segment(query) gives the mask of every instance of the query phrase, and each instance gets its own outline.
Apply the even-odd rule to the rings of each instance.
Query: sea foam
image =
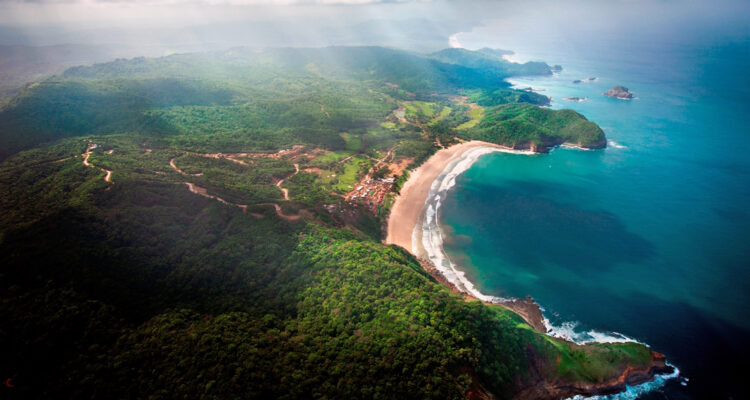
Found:
[[[578,322],[564,322],[558,325],[553,325],[548,318],[543,318],[543,322],[547,331],[548,336],[559,338],[580,344],[599,343],[620,343],[633,342],[648,346],[648,345],[633,338],[617,332],[608,332],[596,330],[582,331],[577,331]]]
[[[633,386],[627,385],[625,390],[619,393],[607,395],[598,395],[586,397],[581,395],[578,395],[565,400],[634,400],[645,394],[658,389],[664,386],[668,380],[675,379],[680,376],[680,370],[672,364],[666,363],[675,370],[671,374],[655,375],[653,380],[642,384]],[[686,382],[687,378],[684,379],[682,383]]]
[[[482,156],[493,153],[507,153],[529,155],[536,155],[531,151],[523,151],[481,146],[467,150],[456,159],[450,162],[432,184],[419,220],[412,233],[412,252],[420,257],[428,258],[443,276],[460,290],[486,302],[499,303],[509,299],[485,294],[479,291],[443,250],[443,233],[439,223],[440,208],[448,192],[455,186],[457,178],[466,171]],[[649,346],[637,340],[616,332],[607,332],[592,330],[582,332],[575,329],[579,323],[573,322],[564,322],[555,326],[545,316],[543,322],[547,330],[547,335],[581,344],[596,343],[615,343],[634,342]],[[636,386],[628,386],[624,392],[612,395],[587,397],[575,396],[570,400],[628,400],[635,399],[644,394],[662,387],[669,380],[679,376],[679,369],[673,366],[674,370],[672,374],[655,376],[654,380]],[[540,307],[542,312],[546,311]]]
[[[531,155],[536,153],[529,151],[513,150],[482,146],[469,149],[448,165],[432,184],[420,220],[415,227],[412,236],[412,245],[414,254],[429,259],[441,274],[460,290],[470,294],[483,301],[490,302],[500,302],[506,299],[496,296],[492,296],[481,293],[465,275],[465,272],[457,268],[444,251],[443,246],[443,234],[439,222],[439,213],[442,202],[449,190],[455,186],[457,177],[470,168],[481,156],[492,153],[500,152]]]

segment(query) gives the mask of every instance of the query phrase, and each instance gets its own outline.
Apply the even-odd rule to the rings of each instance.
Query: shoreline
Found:
[[[463,272],[453,269],[442,268],[433,261],[443,264],[439,260],[431,260],[420,241],[422,233],[416,228],[421,224],[428,207],[428,202],[435,193],[436,189],[447,190],[451,187],[432,187],[441,183],[439,179],[444,175],[451,165],[465,161],[464,169],[453,175],[458,175],[473,164],[476,159],[464,160],[464,156],[471,150],[478,151],[477,157],[496,151],[530,155],[539,153],[527,150],[520,150],[487,142],[473,140],[439,150],[419,167],[413,171],[397,197],[388,219],[387,235],[385,243],[398,245],[417,257],[424,269],[440,282],[448,286],[451,291],[462,295],[468,299],[478,300],[490,305],[498,305],[506,308],[521,316],[531,327],[541,333],[548,333],[548,327],[538,304],[529,296],[523,299],[508,299],[483,295],[463,276]],[[480,151],[483,147],[487,151]]]
[[[402,187],[391,209],[388,221],[386,244],[397,244],[413,254],[412,243],[412,234],[428,196],[432,184],[439,175],[443,172],[450,162],[461,156],[463,152],[475,147],[488,146],[511,150],[509,148],[480,141],[469,141],[439,150],[415,170],[411,171],[408,179]]]
[[[387,234],[384,244],[400,246],[418,259],[424,270],[455,293],[460,294],[466,299],[478,300],[488,305],[501,306],[516,313],[537,332],[579,344],[627,342],[644,343],[616,332],[602,334],[594,330],[583,332],[572,331],[577,323],[564,323],[560,326],[555,326],[544,316],[542,307],[529,296],[522,298],[505,298],[481,293],[465,275],[465,271],[453,263],[443,249],[443,233],[439,223],[439,209],[442,201],[455,184],[456,178],[465,172],[483,155],[498,152],[525,155],[535,155],[546,154],[537,148],[520,149],[477,140],[472,140],[441,149],[412,172],[396,198],[387,221]],[[587,151],[593,150],[573,143],[565,142],[556,146],[546,148],[547,152],[559,148]]]
[[[541,307],[529,296],[523,298],[503,298],[482,294],[448,258],[442,247],[442,232],[438,220],[440,203],[446,194],[455,184],[456,178],[471,167],[482,155],[498,152],[532,155],[541,153],[528,150],[520,150],[481,141],[469,141],[440,150],[414,171],[402,188],[401,192],[395,201],[388,219],[386,243],[400,246],[416,257],[424,270],[454,293],[461,295],[466,300],[477,300],[489,305],[502,307],[515,313],[537,332],[564,340],[578,346],[594,343],[636,342],[649,348],[646,344],[614,332],[615,337],[595,338],[591,331],[586,333],[594,340],[580,341],[557,332],[558,328],[554,326],[543,316]],[[664,355],[651,350],[652,359],[647,365],[637,367],[629,366],[617,376],[603,382],[545,382],[540,386],[534,385],[523,390],[517,398],[577,398],[581,396],[605,396],[616,393],[621,393],[637,387],[645,393],[664,385],[666,381],[679,376],[680,370],[666,362]],[[566,143],[567,147],[580,147]]]

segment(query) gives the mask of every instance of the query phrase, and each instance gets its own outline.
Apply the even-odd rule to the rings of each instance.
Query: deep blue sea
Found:
[[[447,235],[445,250],[483,294],[518,297],[530,295],[541,305],[554,326],[579,332],[598,330],[618,332],[648,344],[680,369],[681,377],[640,398],[698,399],[749,398],[750,322],[750,41],[716,38],[709,41],[602,46],[571,52],[548,48],[535,53],[519,51],[520,60],[537,59],[564,66],[562,72],[550,77],[532,77],[511,80],[518,86],[538,89],[553,99],[552,108],[573,108],[601,126],[610,140],[606,150],[590,151],[559,148],[546,155],[486,154],[458,179],[441,209],[441,227]],[[637,97],[629,102],[605,97],[601,93],[615,85],[626,85]],[[583,102],[563,101],[563,97],[587,97]],[[574,83],[592,77],[597,80]]]

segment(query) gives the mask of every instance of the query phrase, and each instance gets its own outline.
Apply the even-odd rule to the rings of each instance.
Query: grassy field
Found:
[[[367,171],[372,164],[372,162],[369,158],[357,156],[352,158],[344,164],[343,171],[338,174],[337,173],[338,183],[332,186],[336,192],[343,193],[348,192],[354,188],[354,184],[359,180],[363,173]]]
[[[454,128],[458,130],[463,130],[470,129],[476,126],[481,121],[484,116],[484,108],[476,108],[468,111],[468,116],[472,119]]]
[[[354,154],[353,152],[346,150],[341,150],[327,153],[314,159],[311,163],[311,167],[324,168],[328,168],[337,162],[341,160]]]
[[[421,101],[412,101],[410,102],[405,102],[404,105],[406,112],[406,118],[409,119],[434,118],[438,105],[434,103]]]
[[[361,136],[355,135],[348,133],[342,133],[341,136],[345,141],[347,151],[357,152],[362,150],[362,140]]]
[[[435,124],[439,122],[444,120],[446,118],[452,113],[452,109],[448,106],[444,106],[440,112],[430,123],[431,124]]]

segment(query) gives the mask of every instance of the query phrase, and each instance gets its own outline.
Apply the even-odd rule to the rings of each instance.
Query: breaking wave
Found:
[[[457,266],[452,262],[443,249],[443,233],[439,224],[439,213],[441,205],[448,191],[455,186],[456,178],[467,170],[483,155],[498,152],[532,155],[534,152],[504,149],[486,146],[469,149],[448,165],[432,184],[420,220],[415,227],[412,236],[413,253],[421,257],[428,258],[443,276],[460,290],[470,294],[483,301],[490,302],[500,302],[506,299],[496,296],[492,296],[481,293]]]
[[[596,330],[582,331],[576,331],[577,322],[564,322],[558,325],[553,325],[548,318],[544,318],[543,322],[547,330],[547,335],[577,343],[581,345],[591,343],[620,343],[633,342],[642,344],[648,347],[648,345],[633,338],[617,332],[608,332]]]
[[[412,252],[418,256],[429,259],[440,273],[459,290],[469,294],[485,302],[499,303],[509,299],[485,294],[479,291],[443,250],[443,233],[439,223],[440,208],[449,190],[455,186],[457,178],[466,171],[482,156],[493,153],[507,153],[529,155],[534,155],[534,152],[505,149],[486,146],[469,149],[447,165],[432,184],[420,218],[412,233]],[[549,336],[563,339],[580,344],[595,343],[615,343],[634,342],[649,346],[637,340],[616,332],[607,332],[595,330],[583,331],[576,331],[577,322],[564,322],[555,326],[545,316],[543,320]],[[631,400],[663,386],[667,380],[677,378],[680,372],[673,365],[674,370],[672,374],[655,376],[654,380],[636,386],[628,386],[624,392],[612,395],[587,397],[577,396],[569,400]],[[542,312],[546,311],[540,307]]]
[[[634,400],[645,394],[658,389],[664,386],[668,380],[675,379],[680,376],[680,370],[672,364],[666,363],[675,370],[671,374],[655,375],[653,380],[639,385],[631,386],[627,385],[625,390],[619,393],[607,395],[598,395],[587,397],[579,395],[566,399],[567,400]],[[687,378],[683,378],[683,384],[687,383]]]

